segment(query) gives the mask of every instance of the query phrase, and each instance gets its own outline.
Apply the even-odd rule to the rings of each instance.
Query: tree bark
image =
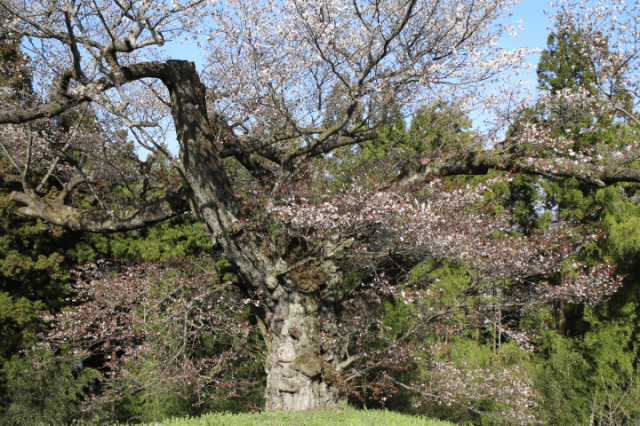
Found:
[[[330,290],[342,280],[339,272],[329,261],[317,266],[318,273],[311,278],[298,281],[286,277],[281,271],[286,270],[287,265],[280,255],[267,249],[251,234],[242,232],[234,215],[234,200],[229,179],[224,169],[218,146],[227,129],[214,127],[221,120],[208,120],[205,99],[205,88],[200,80],[193,63],[178,61],[168,61],[168,71],[161,77],[169,89],[171,95],[172,111],[181,148],[180,155],[194,203],[207,231],[213,240],[222,246],[229,261],[234,265],[241,276],[241,282],[247,294],[254,300],[261,300],[261,308],[255,310],[259,316],[258,320],[268,327],[263,333],[270,351],[266,364],[267,379],[266,406],[267,410],[289,410],[296,411],[321,409],[336,403],[338,398],[331,386],[323,379],[323,366],[340,361],[336,354],[321,346],[321,333],[334,338],[338,335],[337,321]]]
[[[155,223],[183,214],[190,209],[186,196],[186,192],[183,188],[178,191],[169,193],[141,206],[124,207],[116,210],[82,210],[35,197],[22,192],[11,192],[10,200],[22,203],[27,206],[17,209],[21,214],[42,219],[54,224],[71,230],[101,233],[117,232],[143,228]]]
[[[564,337],[568,337],[567,320],[566,308],[566,304],[565,300],[560,302],[559,315],[559,319],[558,330],[560,335]]]
[[[324,379],[324,369],[329,368],[335,364],[336,355],[323,348],[321,334],[327,337],[337,337],[337,327],[335,311],[332,306],[327,306],[315,295],[292,290],[278,299],[271,325],[270,352],[266,364],[267,379],[266,398],[266,409],[272,411],[281,410],[302,411],[322,409],[336,404],[340,398],[332,387]]]

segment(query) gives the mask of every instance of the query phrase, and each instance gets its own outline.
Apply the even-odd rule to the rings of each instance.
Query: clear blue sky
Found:
[[[519,36],[515,38],[508,37],[503,40],[503,45],[508,48],[528,47],[533,49],[538,47],[545,48],[548,34],[553,25],[542,11],[552,12],[556,10],[549,6],[549,2],[544,0],[522,0],[518,5],[513,8],[511,12],[513,16],[508,22],[522,20],[523,30],[519,31]],[[536,64],[539,57],[533,58]]]

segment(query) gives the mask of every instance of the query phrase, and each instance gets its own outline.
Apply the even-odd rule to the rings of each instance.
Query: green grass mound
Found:
[[[379,410],[370,410],[366,411],[358,410],[348,407],[341,407],[320,411],[301,413],[288,412],[231,414],[221,413],[208,414],[198,418],[177,418],[158,423],[149,424],[146,426],[329,426],[333,425],[358,426],[378,425],[383,426],[453,426],[452,423],[429,419],[421,417],[404,415],[392,412]]]

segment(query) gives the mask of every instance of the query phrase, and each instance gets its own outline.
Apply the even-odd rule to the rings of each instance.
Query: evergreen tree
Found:
[[[547,39],[547,47],[542,53],[537,67],[538,87],[543,90],[554,92],[570,89],[584,88],[593,94],[596,90],[592,86],[595,82],[595,77],[590,66],[588,57],[583,50],[582,35],[562,28],[562,18],[560,15],[558,30],[550,33]]]
[[[434,155],[433,151],[446,150],[454,150],[466,147],[472,142],[472,121],[457,105],[445,102],[440,102],[432,106],[420,109],[413,118],[410,125],[407,144],[413,149],[412,155]]]
[[[0,71],[0,99],[5,102],[18,100],[27,98],[32,94],[31,81],[31,77],[28,72],[27,67],[28,62],[26,57],[23,55],[19,46],[19,41],[5,36],[0,35]]]
[[[587,232],[607,232],[609,237],[591,246],[586,261],[592,264],[609,260],[619,264],[618,273],[627,274],[623,288],[607,302],[595,307],[559,303],[549,307],[548,315],[535,314],[550,328],[540,342],[542,349],[537,380],[543,418],[550,424],[570,423],[579,424],[634,424],[640,416],[634,402],[639,396],[640,322],[636,313],[640,304],[640,278],[635,271],[640,270],[640,258],[633,247],[640,237],[638,200],[635,196],[637,184],[625,184],[599,189],[573,179],[553,180],[520,176],[515,179],[509,190],[508,204],[515,212],[524,232],[533,233],[561,218],[579,221]],[[637,130],[634,124],[616,116],[615,111],[603,107],[595,115],[587,109],[569,108],[559,95],[557,101],[551,105],[547,102],[523,113],[520,120],[510,131],[515,135],[531,124],[547,129],[552,137],[563,137],[569,145],[569,157],[587,154],[601,145],[623,149],[625,145],[634,141]],[[542,54],[538,68],[538,85],[552,98],[563,91],[573,93],[580,91],[587,96],[598,96],[589,52],[584,49],[581,34],[564,27],[560,15],[557,30],[549,35],[547,48]],[[630,102],[630,94],[621,89],[617,96]]]

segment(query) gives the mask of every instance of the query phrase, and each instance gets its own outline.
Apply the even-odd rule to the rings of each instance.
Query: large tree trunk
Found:
[[[225,170],[220,151],[224,137],[235,137],[220,119],[210,120],[207,111],[205,86],[201,82],[194,64],[186,61],[169,60],[165,62],[149,62],[121,68],[125,82],[148,78],[161,79],[171,95],[171,110],[180,147],[181,166],[179,170],[184,186],[178,193],[171,193],[145,206],[100,212],[78,211],[62,204],[41,199],[25,189],[25,193],[12,193],[12,199],[27,205],[21,212],[73,229],[97,232],[110,232],[143,227],[179,214],[191,207],[213,242],[220,246],[240,277],[240,285],[250,298],[260,302],[255,311],[258,324],[269,349],[266,366],[268,379],[266,397],[268,410],[313,410],[333,405],[341,398],[326,379],[336,371],[346,352],[341,345],[336,312],[338,287],[343,279],[341,273],[330,259],[336,257],[351,242],[339,236],[324,239],[311,249],[299,247],[294,254],[288,249],[287,242],[278,249],[261,241],[253,234],[244,230],[236,216],[237,207],[231,182]],[[36,110],[29,116],[12,117],[20,122],[42,116],[42,111]],[[47,114],[55,115],[66,110],[65,104]],[[11,117],[0,116],[0,122],[10,122]],[[303,266],[291,271],[291,266],[299,263]]]
[[[337,390],[325,379],[334,373],[343,356],[337,316],[335,308],[337,286],[342,282],[342,272],[330,261],[316,261],[307,264],[280,279],[277,288],[271,294],[272,306],[271,313],[267,315],[269,355],[265,366],[267,374],[266,405],[267,410],[285,410],[300,411],[320,409],[335,405],[341,398]]]
[[[335,314],[332,308],[326,306],[313,295],[294,291],[285,295],[278,300],[271,323],[270,350],[266,365],[267,374],[266,409],[271,411],[280,410],[302,411],[320,409],[335,405],[340,400],[334,389],[324,381],[325,368],[331,368],[335,361],[335,354],[326,351],[322,346],[321,334],[337,330]]]
[[[214,241],[222,246],[228,259],[240,274],[242,284],[250,297],[261,298],[264,302],[256,312],[263,327],[262,331],[270,351],[266,364],[267,375],[266,408],[270,410],[290,410],[297,411],[321,409],[336,404],[339,398],[332,387],[324,381],[323,370],[330,369],[341,360],[333,345],[323,348],[322,339],[337,342],[338,328],[334,304],[336,287],[342,281],[340,271],[329,261],[315,260],[314,266],[307,265],[287,275],[279,272],[287,268],[286,262],[275,252],[270,252],[250,234],[237,229],[231,185],[222,163],[216,144],[226,130],[215,127],[217,122],[208,120],[205,99],[205,90],[192,63],[181,61],[167,61],[168,68],[162,77],[171,94],[172,111],[181,148],[181,157],[192,200],[205,229]]]

